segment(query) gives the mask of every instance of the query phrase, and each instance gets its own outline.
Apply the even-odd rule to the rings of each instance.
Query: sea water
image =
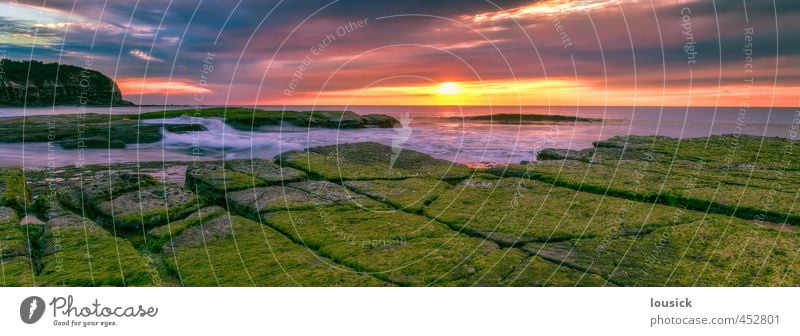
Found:
[[[781,108],[645,107],[534,107],[500,106],[258,106],[268,110],[330,110],[347,109],[360,114],[379,113],[393,116],[402,121],[403,127],[391,128],[339,129],[305,128],[286,125],[262,127],[253,132],[237,130],[214,118],[178,118],[166,120],[147,120],[143,123],[201,123],[208,131],[177,134],[163,131],[164,137],[160,142],[128,146],[124,149],[101,149],[65,150],[44,143],[0,144],[0,166],[20,165],[28,168],[103,163],[268,158],[285,151],[317,146],[368,141],[425,152],[438,158],[470,164],[506,164],[535,159],[536,153],[544,148],[560,148],[581,149],[591,147],[593,142],[619,135],[661,135],[679,138],[704,137],[716,134],[739,133],[763,136],[790,137],[789,131],[798,114],[797,109]],[[603,122],[569,122],[514,125],[460,120],[461,117],[501,113],[563,115],[603,119]],[[0,108],[0,117],[30,115],[78,113],[76,107],[45,108]],[[87,108],[87,113],[131,114],[171,109],[185,109],[190,107],[171,106],[166,107],[141,107]]]

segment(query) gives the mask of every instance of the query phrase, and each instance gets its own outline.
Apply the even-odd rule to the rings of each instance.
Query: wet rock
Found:
[[[110,200],[111,197],[115,197],[123,193],[159,184],[154,178],[148,175],[112,171],[110,172],[100,172],[92,176],[86,177],[83,181],[79,180],[69,186],[59,191],[59,200],[70,208],[80,211],[93,211],[94,206],[102,202]]]
[[[179,134],[195,132],[204,131],[208,130],[204,125],[200,124],[169,124],[164,126],[164,129],[169,132]]]
[[[364,125],[368,127],[388,128],[392,128],[401,125],[399,121],[392,117],[386,115],[378,114],[367,114],[362,117]]]
[[[567,149],[561,149],[547,148],[542,150],[538,153],[537,158],[539,160],[579,160],[583,158],[583,154],[579,151]]]
[[[303,127],[313,127],[336,128],[346,129],[355,128],[362,128],[365,126],[364,121],[360,115],[350,111],[305,111],[297,113],[294,123],[295,125]]]

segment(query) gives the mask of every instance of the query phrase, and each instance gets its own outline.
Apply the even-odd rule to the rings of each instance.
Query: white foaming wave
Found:
[[[154,124],[201,124],[208,130],[202,131],[179,133],[173,133],[162,128],[163,138],[162,142],[166,146],[184,147],[188,146],[219,149],[228,149],[239,150],[266,147],[277,147],[285,150],[300,149],[303,147],[281,141],[281,136],[279,132],[251,132],[238,130],[224,123],[221,119],[211,118],[200,118],[181,117],[177,118],[147,120],[143,123]]]

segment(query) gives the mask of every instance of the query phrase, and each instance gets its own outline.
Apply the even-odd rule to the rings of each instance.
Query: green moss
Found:
[[[537,181],[514,178],[497,180],[470,179],[463,182],[455,188],[447,192],[425,209],[425,214],[451,225],[455,228],[482,235],[505,245],[515,245],[532,241],[554,241],[580,237],[629,235],[649,231],[657,227],[689,222],[700,218],[703,214],[683,211],[661,205],[646,204],[613,197],[606,197],[555,186]]]
[[[388,203],[402,210],[416,213],[421,212],[423,207],[437,198],[451,186],[448,183],[441,181],[430,179],[411,178],[404,180],[382,180],[348,181],[343,184],[359,193],[367,195],[382,202]]]
[[[18,167],[0,168],[0,206],[8,206],[20,210],[25,209],[31,202],[24,176],[22,169]]]
[[[285,286],[302,285],[325,286],[379,286],[385,284],[373,277],[355,272],[337,265],[292,242],[274,230],[244,218],[235,216],[222,216],[208,222],[187,229],[170,243],[164,258],[165,264],[180,278],[183,285],[188,286]]]
[[[4,208],[0,208],[0,258],[6,258],[16,256],[23,256],[28,255],[28,240],[20,225],[20,220],[13,209],[2,207]]]
[[[608,283],[601,277],[595,274],[585,272],[569,268],[565,266],[550,262],[536,256],[534,257],[529,257],[527,261],[518,266],[507,278],[505,283],[507,283],[511,286],[551,286],[562,287],[585,286],[613,286],[613,284]]]
[[[567,242],[527,245],[526,249],[543,257],[593,271],[625,286],[797,286],[800,282],[800,271],[796,263],[798,240],[798,233],[778,231],[761,227],[749,221],[709,214],[704,220],[682,225],[661,228],[641,237],[630,236],[617,239],[584,239]]]
[[[149,266],[147,260],[127,241],[112,236],[89,219],[72,215],[58,218],[48,221],[44,237],[44,255],[41,260],[41,271],[37,278],[37,283],[46,286],[150,286],[159,283],[157,272]]]
[[[265,217],[265,221],[279,230],[292,236],[295,240],[315,249],[328,245],[343,242],[350,244],[381,247],[387,245],[396,245],[417,237],[442,237],[455,234],[443,225],[422,217],[398,211],[369,211],[358,209],[319,208],[314,210],[296,211],[284,211],[271,214]]]
[[[0,263],[0,284],[4,287],[30,287],[34,286],[34,270],[28,257],[14,257],[12,258],[4,258]]]
[[[343,144],[310,148],[306,151],[291,151],[280,154],[277,158],[282,164],[302,170],[325,179],[334,181],[343,180],[400,179],[415,177],[439,179],[461,179],[471,175],[471,170],[463,165],[434,158],[426,154],[410,150],[396,150],[391,147],[372,142],[350,144]]]

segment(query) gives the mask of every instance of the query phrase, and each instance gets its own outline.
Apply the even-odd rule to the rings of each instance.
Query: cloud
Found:
[[[603,97],[592,92],[610,92],[616,104],[646,91],[650,102],[663,92],[688,96],[690,74],[694,92],[714,92],[732,89],[745,77],[742,29],[747,25],[754,27],[754,78],[760,83],[776,85],[780,103],[789,101],[790,89],[800,86],[800,32],[793,27],[800,17],[800,1],[782,0],[755,2],[725,1],[615,0],[501,0],[489,2],[484,0],[441,1],[413,0],[376,3],[368,0],[341,0],[310,16],[331,1],[322,0],[243,0],[239,2],[205,1],[143,1],[136,4],[119,0],[20,0],[24,4],[0,10],[0,27],[7,27],[12,34],[0,34],[0,43],[8,44],[7,57],[61,62],[80,66],[93,58],[95,69],[119,78],[134,79],[155,76],[163,80],[137,86],[127,81],[126,96],[146,88],[145,103],[163,103],[164,83],[172,83],[173,103],[193,103],[190,96],[178,92],[198,92],[190,83],[206,80],[216,93],[208,91],[204,103],[280,101],[284,90],[312,47],[346,23],[368,18],[368,27],[339,38],[311,61],[297,90],[296,103],[308,102],[322,90],[329,102],[340,101],[376,81],[390,88],[430,85],[410,78],[424,77],[439,81],[510,83],[516,80],[533,83],[550,80],[554,85],[565,78],[580,84],[582,104],[604,104]],[[691,8],[692,37],[699,55],[697,64],[688,67],[682,45],[686,42],[682,25],[682,7]],[[366,93],[387,101],[423,102],[430,97],[415,90],[372,90]],[[545,92],[537,87],[524,86],[527,95],[540,98]],[[213,73],[202,73],[209,54],[213,54]],[[563,47],[562,31],[568,35],[572,47]],[[380,80],[395,76],[402,78],[388,83]],[[682,101],[670,94],[667,103]],[[163,78],[181,78],[172,82]]]
[[[214,92],[207,87],[199,85],[188,80],[175,78],[157,77],[148,77],[144,78],[136,77],[134,78],[125,78],[117,79],[117,83],[123,94],[129,97],[139,95],[149,95],[153,94],[160,95],[185,95],[208,94]]]
[[[152,62],[164,62],[164,60],[154,57],[150,54],[146,52],[140,50],[134,49],[135,50],[130,50],[129,54],[135,57],[145,61]]]

